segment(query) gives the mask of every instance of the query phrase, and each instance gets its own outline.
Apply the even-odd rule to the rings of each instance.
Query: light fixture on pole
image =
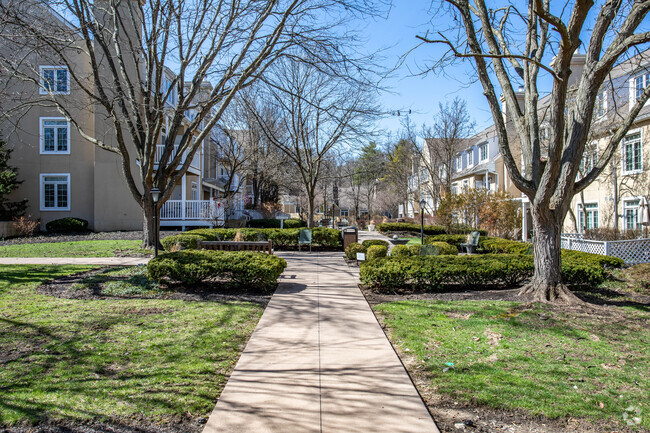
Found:
[[[426,202],[424,199],[421,199],[419,203],[420,204],[421,224],[421,245],[423,245],[424,231],[424,209]]]
[[[154,237],[155,253],[155,257],[159,256],[158,255],[158,206],[157,204],[159,200],[161,191],[156,187],[155,187],[150,190],[151,195],[154,205]]]

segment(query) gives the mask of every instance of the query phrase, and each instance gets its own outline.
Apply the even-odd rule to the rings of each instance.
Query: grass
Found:
[[[415,357],[418,371],[425,373],[432,388],[452,399],[500,409],[522,409],[531,414],[554,418],[587,418],[598,422],[604,420],[620,425],[635,424],[634,417],[645,428],[650,427],[650,403],[647,392],[650,387],[650,329],[647,325],[650,314],[632,309],[622,309],[620,316],[602,318],[592,314],[557,312],[545,306],[525,307],[515,303],[489,301],[463,301],[445,302],[423,301],[403,301],[376,305],[376,309],[388,327],[393,343]]]
[[[149,424],[206,416],[212,409],[244,345],[262,313],[262,307],[256,304],[233,302],[226,303],[147,299],[115,300],[68,300],[38,294],[34,289],[44,280],[89,269],[85,267],[61,266],[2,266],[0,277],[0,426],[43,420],[76,420],[80,421],[143,420]]]
[[[153,253],[149,250],[140,248],[142,241],[136,240],[94,240],[90,241],[61,242],[49,243],[17,244],[0,247],[0,257],[115,257],[118,252],[122,255],[150,255]]]
[[[419,245],[421,244],[421,240],[418,236],[417,238],[412,237],[410,238],[401,238],[404,239],[409,239],[408,243],[405,245]]]
[[[101,294],[109,296],[140,296],[153,297],[163,294],[164,292],[158,283],[148,277],[146,266],[123,266],[125,267],[110,268],[103,270],[96,274],[86,277],[80,282],[75,285],[71,288],[79,290],[91,288],[95,285],[99,284],[103,284]]]

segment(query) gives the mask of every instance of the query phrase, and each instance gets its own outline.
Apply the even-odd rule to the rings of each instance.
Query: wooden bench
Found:
[[[228,251],[248,251],[265,252],[272,255],[273,253],[271,240],[265,241],[204,241],[198,240],[197,245],[199,249],[204,249]]]

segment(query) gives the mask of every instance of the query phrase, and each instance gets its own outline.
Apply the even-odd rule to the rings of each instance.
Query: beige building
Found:
[[[1,112],[6,113],[0,127],[3,137],[14,149],[10,164],[19,168],[19,178],[24,182],[9,198],[16,200],[25,198],[29,200],[27,214],[40,221],[43,229],[48,221],[65,217],[75,217],[88,220],[90,229],[97,231],[140,230],[143,224],[143,212],[124,181],[121,157],[94,145],[90,140],[94,138],[110,144],[115,142],[115,129],[101,107],[92,103],[71,76],[92,77],[91,62],[82,45],[67,48],[65,54],[68,64],[62,64],[61,57],[43,49],[27,50],[17,35],[14,47],[4,43],[0,48],[3,58],[20,58],[21,64],[17,67],[0,69],[5,85],[0,103]],[[220,127],[215,127],[194,156],[187,172],[176,186],[172,196],[161,208],[161,226],[210,226],[223,223],[225,212],[220,200],[225,194],[224,186],[218,182],[217,172],[223,174],[218,149],[227,137]],[[53,26],[68,26],[67,22],[53,10],[42,9],[37,12]],[[163,83],[168,88],[175,77],[172,70],[166,69]],[[175,89],[166,101],[170,114],[176,102]],[[139,160],[131,158],[131,172],[139,176]],[[50,101],[55,97],[67,111],[67,117]],[[162,143],[156,147],[155,162],[160,160],[164,147]],[[184,125],[189,124],[196,112],[185,112]],[[19,109],[22,105],[30,105],[28,110]],[[203,90],[208,92],[211,87],[206,83]],[[239,188],[241,183],[238,179],[234,186]]]
[[[650,135],[650,103],[638,115],[604,172],[590,186],[574,197],[564,224],[564,233],[582,232],[586,229],[599,228],[615,228],[622,231],[638,231],[641,227],[638,221],[639,204],[642,197],[650,197],[650,152],[646,143]],[[585,174],[598,162],[613,131],[636,99],[650,82],[650,58],[644,53],[615,66],[598,97],[591,129],[591,138],[585,150],[579,176]],[[454,159],[452,192],[459,192],[467,188],[486,188],[490,190],[505,190],[523,203],[522,237],[526,240],[531,223],[528,199],[520,193],[510,180],[498,147],[498,141],[493,127],[489,127],[472,138],[466,139]],[[425,198],[428,207],[433,206],[427,171],[421,169],[410,178],[411,197],[408,209],[404,210],[404,215],[412,217],[419,212],[418,197]],[[573,77],[579,76],[584,62],[584,56],[576,55],[572,64]],[[542,140],[548,136],[547,132],[551,125],[544,121],[542,116],[541,130]],[[550,96],[540,100],[540,112],[545,113],[544,106],[550,102]],[[514,147],[513,155],[517,161],[521,156],[520,150]],[[523,92],[517,92],[519,96],[523,99]],[[507,118],[507,112],[504,105],[503,112]],[[542,158],[546,157],[542,148]],[[438,167],[442,171],[446,167]]]

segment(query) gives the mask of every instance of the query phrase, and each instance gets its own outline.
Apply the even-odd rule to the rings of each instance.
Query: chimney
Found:
[[[569,88],[577,85],[581,77],[586,61],[586,55],[580,54],[577,50],[571,60],[570,67],[571,75],[570,73],[568,84]]]
[[[520,85],[515,93],[515,97],[520,110],[523,112],[524,110],[525,95],[524,86]],[[502,95],[500,99],[502,104],[502,113],[504,121],[507,124],[512,120],[510,116],[512,114],[508,112],[508,110],[504,95]]]

